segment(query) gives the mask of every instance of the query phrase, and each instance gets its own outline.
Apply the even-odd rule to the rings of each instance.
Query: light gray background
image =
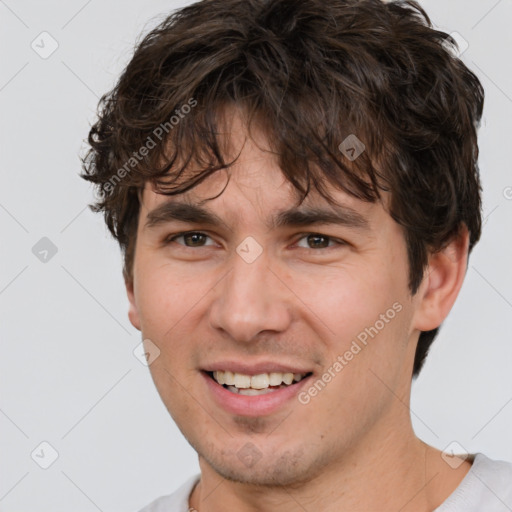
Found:
[[[112,85],[130,57],[136,36],[152,27],[165,14],[187,2],[101,0],[44,1],[0,0],[0,170],[1,174],[0,201],[1,262],[0,277],[1,392],[0,415],[0,511],[132,511],[177,487],[187,476],[198,471],[196,457],[168,415],[155,390],[148,371],[131,353],[141,338],[128,322],[119,250],[107,233],[101,217],[90,212],[85,205],[93,199],[90,186],[77,177],[80,169],[79,156],[99,99]],[[512,461],[512,382],[511,369],[512,269],[512,176],[510,163],[512,99],[511,34],[512,0],[431,0],[421,2],[440,29],[459,32],[470,45],[461,57],[480,77],[486,90],[486,106],[480,134],[485,223],[483,237],[475,249],[461,294],[433,349],[427,365],[413,389],[412,414],[418,436],[442,449],[455,440],[466,450]],[[46,440],[59,454],[57,460],[45,471],[30,456]],[[31,250],[42,237],[48,237],[59,251],[42,263]],[[45,30],[58,42],[58,49],[45,60],[31,48],[32,41],[48,50],[51,39],[40,40]],[[33,457],[41,463],[52,454],[43,445]]]

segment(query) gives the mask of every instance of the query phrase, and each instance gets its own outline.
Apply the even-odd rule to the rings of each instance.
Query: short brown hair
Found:
[[[423,278],[429,253],[442,249],[465,225],[470,232],[469,253],[481,235],[481,189],[478,167],[477,131],[482,112],[484,93],[478,78],[454,55],[455,42],[447,33],[434,29],[426,13],[414,1],[344,0],[203,0],[173,13],[142,39],[115,87],[100,99],[97,122],[91,128],[88,139],[90,148],[83,160],[83,177],[97,185],[99,197],[92,210],[104,212],[106,224],[124,252],[124,277],[131,281],[141,187],[149,180],[160,192],[171,195],[187,191],[213,172],[233,164],[225,161],[216,135],[221,111],[227,104],[241,107],[263,124],[284,175],[305,198],[312,185],[328,200],[327,183],[371,203],[381,197],[379,190],[391,191],[390,216],[403,227],[408,250],[410,291],[415,294]],[[413,371],[417,375],[439,328],[420,334]],[[367,147],[353,162],[337,148],[352,133]],[[191,162],[198,171],[185,173]]]

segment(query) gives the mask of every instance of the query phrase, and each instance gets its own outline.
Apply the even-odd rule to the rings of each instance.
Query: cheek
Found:
[[[188,276],[178,267],[172,268],[171,263],[153,258],[146,259],[141,258],[137,263],[135,275],[135,290],[137,302],[143,333],[159,337],[168,337],[174,329],[184,318],[193,317],[201,298],[205,296],[208,291],[207,283],[196,276]]]
[[[196,376],[194,367],[197,363],[196,354],[189,349],[194,342],[194,334],[199,332],[199,326],[204,324],[204,320],[209,303],[209,294],[218,278],[210,272],[200,271],[160,260],[154,257],[145,259],[141,257],[136,268],[135,279],[135,291],[143,339],[149,339],[158,346],[161,355],[149,366],[158,389],[163,382],[164,387],[175,388],[175,384],[169,378],[168,371],[179,379],[179,383],[183,383]]]
[[[180,306],[182,303],[181,290],[177,283],[167,279],[162,279],[158,272],[148,272],[139,274],[136,284],[136,293],[137,301],[143,334],[147,336],[151,334],[160,336],[172,327],[179,317],[180,313]]]
[[[406,357],[407,335],[407,326],[410,316],[405,279],[401,281],[390,268],[368,266],[364,269],[338,269],[329,276],[315,280],[315,286],[309,286],[305,295],[315,314],[328,329],[323,328],[324,345],[328,352],[325,362],[335,376],[325,396],[328,406],[338,407],[347,414],[358,409],[362,415],[366,409],[379,408],[378,402],[389,398],[389,392],[378,378],[387,383],[395,382],[403,366],[401,362]],[[369,396],[376,397],[371,405],[368,400]],[[303,287],[307,286],[308,280],[304,278]]]
[[[392,279],[389,273],[368,268],[363,269],[349,268],[337,268],[330,272],[315,276],[303,276],[295,280],[296,288],[302,291],[304,301],[317,318],[317,322],[321,320],[330,331],[330,336],[341,341],[351,339],[372,326],[378,321],[377,330],[383,330],[383,322],[379,317],[383,314],[386,328],[399,314],[400,305],[394,303],[402,304],[404,291],[400,289],[396,279]]]

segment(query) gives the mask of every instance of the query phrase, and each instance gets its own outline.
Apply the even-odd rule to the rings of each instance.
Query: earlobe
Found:
[[[125,278],[125,284],[127,295],[129,302],[129,308],[128,315],[130,322],[134,327],[140,331],[141,329],[139,314],[138,309],[136,303],[134,289],[134,284],[133,279],[129,279]]]
[[[469,234],[467,228],[463,226],[458,236],[451,241],[444,249],[430,256],[428,267],[417,295],[418,304],[414,316],[413,327],[421,331],[428,331],[439,327],[450,311],[458,295],[463,283],[466,272],[469,241]]]

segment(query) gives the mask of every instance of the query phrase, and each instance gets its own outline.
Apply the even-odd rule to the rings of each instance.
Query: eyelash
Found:
[[[324,238],[329,240],[329,242],[333,242],[339,246],[344,246],[349,244],[343,240],[319,233],[315,232],[309,232],[307,233],[301,233],[299,239],[298,237],[295,243],[301,240],[310,236],[314,236]],[[211,239],[211,237],[204,232],[196,231],[185,231],[169,236],[163,241],[163,245],[167,245],[179,238],[183,237],[186,235],[200,235]],[[185,247],[190,249],[207,247],[209,246],[188,246],[184,244],[179,244]],[[321,247],[320,249],[327,249],[334,248],[335,246]],[[319,249],[317,249],[310,247],[306,248],[314,251],[318,251]]]

